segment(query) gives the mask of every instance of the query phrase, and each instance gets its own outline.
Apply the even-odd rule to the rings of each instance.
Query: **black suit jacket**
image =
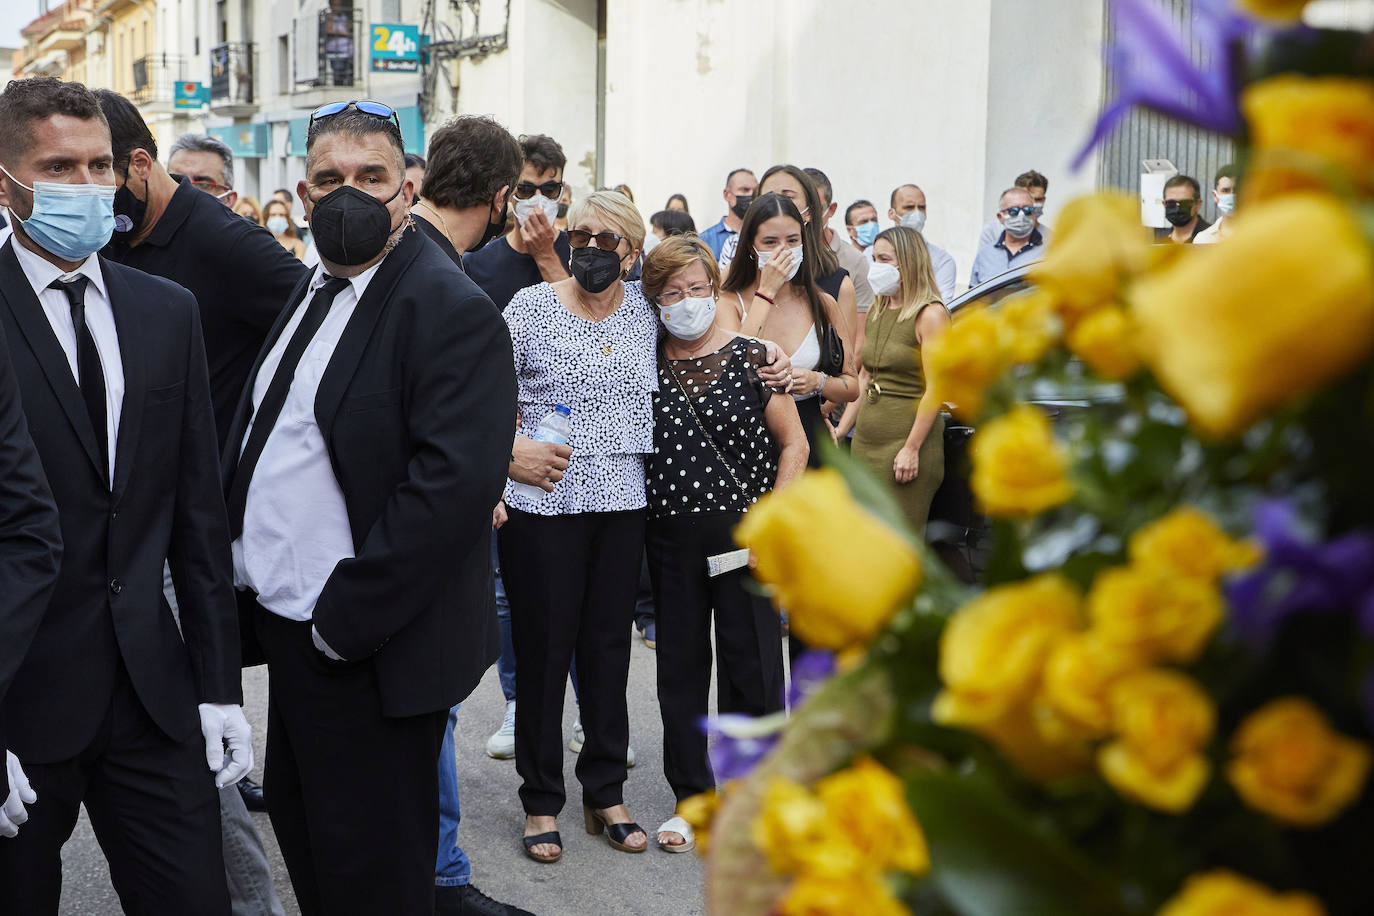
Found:
[[[4,335],[0,332],[0,584],[0,697],[0,757],[7,747],[2,703],[40,624],[57,578],[61,556],[61,539],[57,509],[24,418],[17,381],[10,363]],[[0,795],[8,796],[7,769],[0,765]]]
[[[48,763],[71,758],[88,746],[108,710],[120,659],[139,698],[157,726],[176,742],[190,740],[199,730],[198,702],[241,703],[239,660],[226,516],[221,493],[205,357],[195,299],[179,285],[100,259],[114,315],[125,381],[113,485],[99,462],[93,430],[71,368],[16,257],[11,239],[0,251],[0,325],[6,333],[29,427],[58,507],[64,551],[56,588],[0,710],[8,726],[11,748],[23,762]],[[181,613],[182,635],[162,594],[164,560],[170,563]]]
[[[385,715],[408,716],[446,709],[467,696],[499,653],[497,624],[491,594],[490,542],[492,510],[502,494],[512,444],[516,386],[509,332],[494,304],[431,242],[411,227],[378,269],[353,313],[320,382],[314,411],[346,504],[356,557],[339,562],[323,587],[313,618],[324,641],[346,659],[374,666]],[[225,447],[226,487],[231,483],[251,412],[251,393],[263,359],[304,296],[308,283],[301,283],[270,334],[246,387]]]

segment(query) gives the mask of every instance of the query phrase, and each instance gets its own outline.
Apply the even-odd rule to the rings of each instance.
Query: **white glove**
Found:
[[[240,706],[223,704],[199,704],[199,710],[206,747],[206,758],[208,766],[216,774],[216,786],[222,788],[235,783],[251,769],[253,764],[253,750],[251,738],[251,728]],[[224,760],[226,743],[228,747],[228,761]]]
[[[25,805],[31,805],[37,802],[37,795],[31,787],[18,759],[12,752],[6,751],[6,763],[10,792],[0,811],[0,837],[15,837],[20,826],[28,820],[28,815]]]

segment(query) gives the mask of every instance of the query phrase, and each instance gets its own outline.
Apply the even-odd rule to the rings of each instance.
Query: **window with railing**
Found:
[[[303,91],[316,88],[361,86],[364,80],[362,50],[362,10],[349,8],[328,8],[311,17],[298,19],[293,24],[295,52],[293,56],[293,91]]]
[[[210,92],[212,105],[250,105],[256,102],[254,83],[254,46],[252,42],[242,43],[223,43],[210,50],[211,67]]]
[[[141,105],[156,102],[169,102],[174,99],[175,85],[186,79],[186,62],[180,55],[156,54],[141,57],[132,61],[132,91],[129,96],[132,101]]]

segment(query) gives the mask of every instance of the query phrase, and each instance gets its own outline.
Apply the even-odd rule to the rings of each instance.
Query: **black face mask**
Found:
[[[754,199],[754,195],[736,195],[734,204],[731,209],[734,214],[742,219],[746,214]]]
[[[608,251],[590,246],[572,250],[570,260],[570,272],[580,286],[588,292],[593,294],[603,292],[622,276],[621,257],[614,251]]]
[[[141,228],[147,213],[148,186],[146,180],[144,199],[140,200],[130,189],[130,182],[127,178],[123,185],[116,191],[113,202],[115,217],[115,226],[112,238],[115,243],[127,245]]]
[[[1181,227],[1186,225],[1195,217],[1191,206],[1185,208],[1179,207],[1168,207],[1166,204],[1165,215],[1167,220],[1175,227]]]
[[[329,262],[344,266],[354,266],[366,263],[381,254],[392,234],[391,215],[386,205],[400,193],[403,181],[390,198],[382,201],[352,186],[341,186],[315,203],[310,219],[312,233],[319,255]]]
[[[482,236],[469,251],[476,251],[481,249],[488,243],[503,234],[506,222],[505,212],[506,206],[502,206],[493,218],[489,211],[489,221]],[[492,203],[494,209],[494,199]]]
[[[557,207],[557,218],[566,218],[569,207],[567,203],[560,202]]]

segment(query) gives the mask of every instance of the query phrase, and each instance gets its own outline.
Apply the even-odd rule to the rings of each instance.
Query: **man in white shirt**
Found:
[[[902,184],[891,193],[888,215],[893,224],[914,229],[922,234],[926,223],[927,203],[925,193],[916,184]],[[926,240],[938,288],[945,302],[950,302],[956,293],[956,280],[957,268],[955,259],[943,249]]]
[[[514,434],[515,381],[509,333],[493,303],[408,217],[415,190],[405,175],[399,117],[384,104],[364,101],[326,105],[314,112],[307,136],[307,179],[297,185],[322,263],[297,289],[265,343],[227,437],[226,453],[237,458],[226,474],[234,575],[250,630],[249,663],[267,662],[273,687],[263,791],[303,914],[433,912],[439,793],[436,762],[450,708],[465,698],[500,652],[489,567],[492,510],[502,492]]]

